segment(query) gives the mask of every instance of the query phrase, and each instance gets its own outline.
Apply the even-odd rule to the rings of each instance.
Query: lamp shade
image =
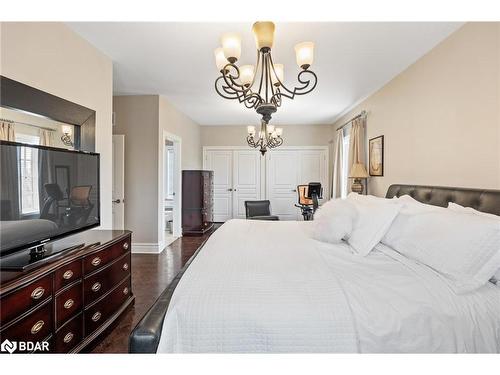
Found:
[[[256,132],[255,127],[256,126],[247,126],[247,131],[250,136],[254,136]]]
[[[240,80],[241,84],[245,85],[249,85],[252,83],[254,76],[254,69],[253,65],[244,65],[239,68],[240,76]]]
[[[299,67],[303,69],[307,69],[308,67],[312,65],[313,61],[314,53],[314,42],[302,42],[295,46],[296,57],[296,61]]]
[[[369,176],[364,165],[365,164],[359,163],[355,163],[357,164],[353,164],[349,176],[349,178],[368,178]]]
[[[73,130],[72,128],[74,127],[67,125],[63,125],[62,128],[62,133],[67,135],[70,136],[72,135],[72,130]]]
[[[227,33],[222,36],[221,41],[224,55],[228,61],[232,63],[236,62],[240,58],[241,52],[241,38],[238,34],[234,33]]]
[[[217,69],[221,72],[224,68],[228,63],[228,62],[225,56],[224,55],[223,49],[224,48],[220,47],[216,49],[215,48],[214,52],[216,63]]]
[[[284,65],[282,64],[275,64],[274,67],[274,72],[271,73],[272,82],[275,86],[279,86],[281,81],[282,84],[284,80]]]
[[[259,51],[263,48],[267,48],[271,49],[273,46],[275,26],[273,22],[266,21],[264,22],[255,22],[252,28],[256,42],[256,46]]]

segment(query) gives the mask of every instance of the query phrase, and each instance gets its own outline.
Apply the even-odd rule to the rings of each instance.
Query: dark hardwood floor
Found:
[[[182,237],[171,244],[161,254],[132,254],[132,289],[135,296],[135,305],[123,314],[118,324],[103,340],[100,344],[93,349],[92,353],[128,353],[128,341],[129,335],[136,325],[183,266],[189,259],[203,242],[210,236],[213,232],[197,237]]]

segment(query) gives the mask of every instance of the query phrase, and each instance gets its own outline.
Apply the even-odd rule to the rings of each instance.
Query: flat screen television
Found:
[[[4,141],[0,141],[0,262],[3,268],[7,265],[21,266],[27,259],[15,255],[21,252],[42,253],[45,244],[57,239],[100,225],[99,154]]]

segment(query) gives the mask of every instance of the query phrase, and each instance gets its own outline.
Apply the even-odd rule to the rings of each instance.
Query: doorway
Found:
[[[170,245],[174,241],[181,236],[181,138],[164,131],[163,139],[162,166],[162,172],[161,186],[162,198],[161,202],[163,202],[161,219],[162,218],[161,232],[163,247]]]

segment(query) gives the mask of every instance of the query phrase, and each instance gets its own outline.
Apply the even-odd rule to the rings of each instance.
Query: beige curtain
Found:
[[[353,119],[350,136],[349,153],[349,175],[353,165],[359,163],[365,164],[365,117],[361,117],[354,120]],[[351,184],[349,184],[348,191],[351,192]]]
[[[331,198],[341,198],[343,178],[342,180],[343,168],[343,129],[336,130],[333,152],[333,168],[331,188]]]
[[[0,121],[0,140],[10,141],[14,142],[15,140],[15,133],[14,124],[6,121]]]
[[[40,129],[40,145],[45,146],[52,146],[53,144],[53,131],[48,130]]]

